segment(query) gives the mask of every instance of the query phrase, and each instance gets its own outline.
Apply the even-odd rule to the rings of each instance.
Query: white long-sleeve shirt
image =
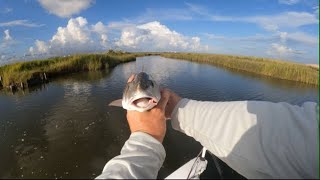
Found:
[[[226,163],[240,174],[247,178],[318,178],[318,130],[319,124],[317,120],[318,111],[316,103],[310,102],[305,103],[301,106],[294,106],[287,103],[275,103],[260,101],[214,102],[203,102],[186,99],[182,99],[173,110],[171,123],[174,129],[178,130],[194,138],[198,141],[212,153]],[[156,178],[165,158],[165,151],[161,143],[148,134],[140,132],[132,133],[123,147],[120,155],[110,160],[105,166],[102,173],[98,178]]]

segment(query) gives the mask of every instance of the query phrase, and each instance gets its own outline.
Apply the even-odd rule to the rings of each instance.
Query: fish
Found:
[[[144,72],[141,72],[136,75],[135,75],[133,80],[132,81],[127,83],[123,93],[122,98],[111,102],[108,106],[116,106],[120,107],[120,106],[127,110],[133,110],[141,112],[143,112],[147,111],[151,109],[157,105],[161,98],[160,87],[152,78],[150,75]]]

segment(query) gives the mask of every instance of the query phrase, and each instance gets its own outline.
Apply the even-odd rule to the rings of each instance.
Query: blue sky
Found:
[[[196,1],[188,0],[180,1],[122,0],[113,1],[93,0],[33,0],[0,0],[0,65],[18,60],[25,60],[78,53],[95,52],[102,52],[111,48],[129,51],[181,51],[214,53],[268,57],[293,61],[301,63],[318,63],[319,45],[319,5],[317,0],[206,0]]]

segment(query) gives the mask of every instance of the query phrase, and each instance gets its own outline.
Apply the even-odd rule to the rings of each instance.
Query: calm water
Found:
[[[249,74],[217,68],[213,66],[157,57],[142,57],[136,61],[118,66],[111,71],[79,73],[62,77],[32,91],[28,92],[19,92],[12,96],[4,93],[0,94],[0,178],[12,178],[16,177],[33,178],[93,178],[100,174],[105,163],[114,156],[118,155],[122,146],[130,135],[123,108],[110,107],[106,105],[113,100],[120,98],[127,79],[131,73],[139,72],[142,68],[164,87],[168,87],[184,97],[200,100],[219,101],[248,100],[265,100],[275,102],[283,101],[299,105],[306,101],[318,101],[318,87],[310,86],[299,83],[277,80],[270,78],[253,76]],[[160,179],[165,177],[184,163],[196,156],[201,149],[201,145],[186,135],[175,131],[168,125],[168,130],[164,143],[167,153],[166,160],[159,174]]]

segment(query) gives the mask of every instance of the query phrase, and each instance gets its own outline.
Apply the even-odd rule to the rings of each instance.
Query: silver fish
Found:
[[[123,95],[122,99],[116,100],[110,103],[109,105],[112,106],[121,106],[125,109],[130,110],[135,110],[141,112],[143,112],[151,109],[158,104],[159,100],[161,99],[160,88],[158,84],[153,80],[151,78],[148,74],[144,72],[140,72],[139,74],[135,75],[134,79],[130,82],[128,82],[123,93]]]

